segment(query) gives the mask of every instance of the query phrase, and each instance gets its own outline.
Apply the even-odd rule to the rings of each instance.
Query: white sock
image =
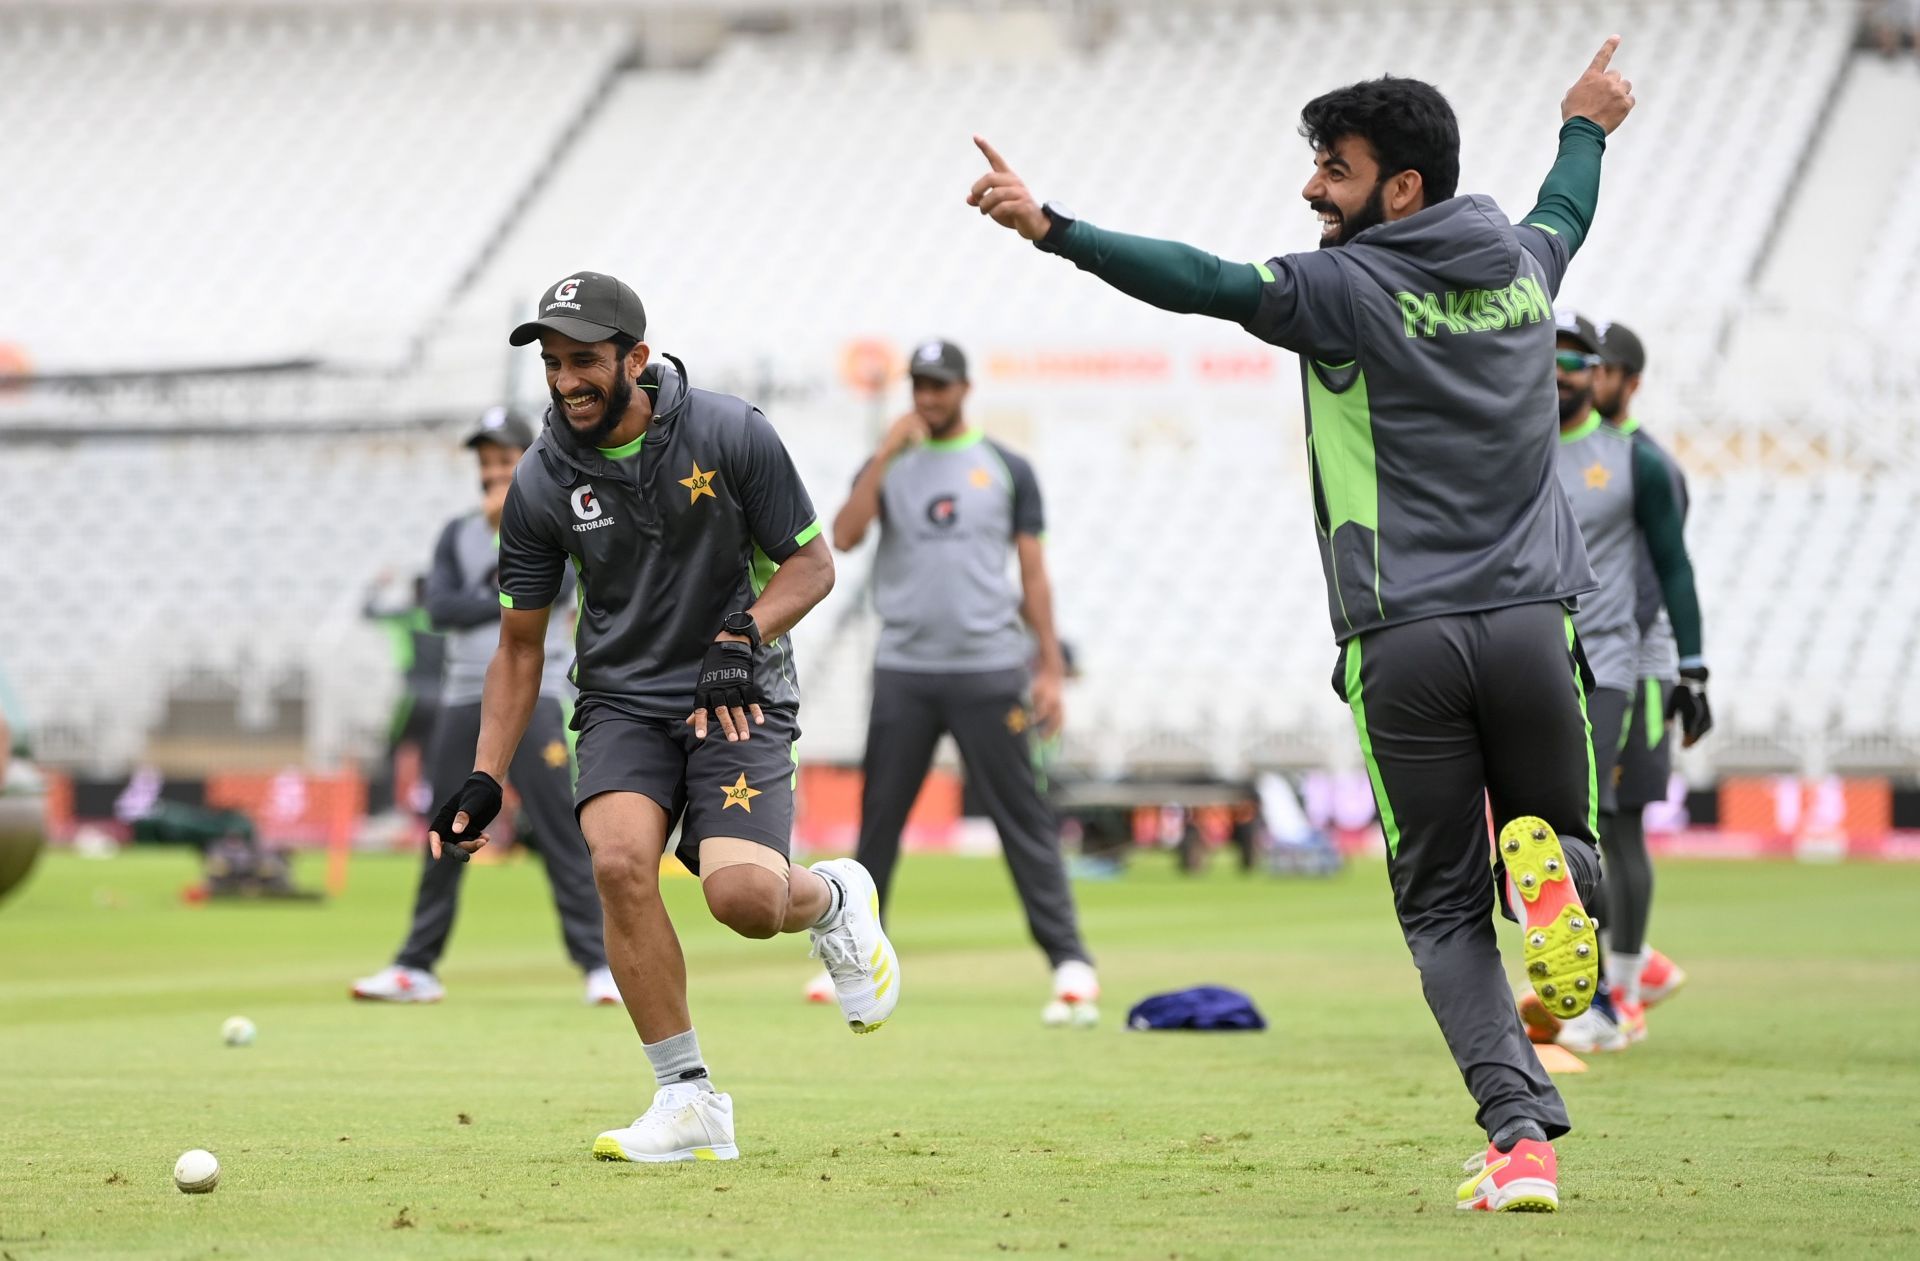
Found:
[[[818,929],[823,928],[832,923],[845,909],[847,897],[846,890],[839,880],[825,872],[816,872],[827,885],[829,893],[827,907],[811,927]]]
[[[1641,1001],[1641,987],[1640,976],[1644,963],[1644,953],[1630,954],[1616,951],[1608,954],[1606,968],[1608,982],[1616,1001],[1622,1001],[1629,1005],[1638,1005]]]

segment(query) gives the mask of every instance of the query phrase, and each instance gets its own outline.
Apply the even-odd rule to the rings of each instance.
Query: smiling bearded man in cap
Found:
[[[658,1084],[652,1106],[630,1126],[601,1134],[592,1149],[602,1159],[654,1162],[737,1157],[730,1097],[713,1091],[688,1011],[684,957],[659,892],[659,869],[676,822],[681,829],[677,855],[697,875],[714,918],[748,938],[805,931],[832,976],[844,1017],[856,1034],[876,1030],[894,1010],[900,986],[895,955],[880,926],[874,882],[856,861],[841,858],[798,869],[789,866],[798,694],[789,630],[832,589],[833,563],[808,495],[779,436],[758,409],[736,397],[690,388],[681,362],[651,363],[643,307],[631,288],[611,276],[574,271],[545,292],[537,319],[513,330],[511,344],[539,342],[552,402],[544,429],[517,470],[502,511],[500,553],[501,638],[487,674],[474,774],[436,813],[429,844],[457,858],[481,846],[500,801],[499,785],[536,697],[549,611],[569,565],[577,572],[581,597],[574,668],[579,774],[574,797],[603,905],[608,959]]]

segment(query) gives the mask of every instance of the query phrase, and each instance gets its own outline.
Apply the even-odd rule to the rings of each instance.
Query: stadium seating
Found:
[[[1691,767],[1896,763],[1920,750],[1920,587],[1903,572],[1900,543],[1920,530],[1920,488],[1892,423],[1920,394],[1920,370],[1889,341],[1849,360],[1780,356],[1742,332],[1796,308],[1755,288],[1788,198],[1820,198],[1794,178],[1848,69],[1855,12],[1844,0],[1425,5],[1134,6],[1089,49],[1057,60],[920,56],[873,39],[739,36],[699,68],[628,68],[629,37],[597,18],[404,12],[0,10],[0,124],[14,164],[46,178],[0,181],[0,335],[47,368],[225,363],[317,353],[339,372],[272,410],[367,422],[385,435],[166,437],[4,447],[0,483],[13,577],[0,660],[53,756],[116,765],[136,756],[179,679],[211,669],[253,696],[291,676],[307,680],[309,755],[322,760],[372,749],[394,690],[382,643],[358,610],[373,575],[421,569],[440,522],[474,498],[454,424],[509,389],[538,401],[538,366],[503,333],[569,267],[614,270],[641,290],[661,349],[684,356],[695,381],[763,399],[828,515],[901,392],[877,404],[847,390],[837,370],[850,339],[951,335],[975,355],[977,418],[1034,457],[1046,491],[1059,621],[1081,664],[1067,756],[1098,771],[1353,763],[1346,713],[1326,684],[1333,657],[1309,518],[1292,359],[1251,345],[1238,329],[1130,304],[980,224],[961,198],[982,165],[967,137],[988,134],[1037,185],[1096,221],[1252,259],[1313,245],[1296,112],[1311,92],[1384,70],[1434,78],[1456,102],[1465,139],[1463,185],[1522,213],[1552,157],[1558,97],[1607,29],[1624,28],[1640,108],[1609,156],[1600,219],[1563,295],[1568,304],[1639,327],[1656,356],[1640,411],[1694,470],[1694,545],[1723,728]],[[842,558],[839,588],[799,632],[809,757],[858,757],[874,631],[862,553]],[[1854,318],[1889,325],[1920,282],[1920,145],[1907,148],[1858,261]],[[1212,642],[1232,625],[1261,627],[1253,677],[1224,681]],[[57,415],[138,421],[137,403],[62,399]],[[207,408],[215,421],[260,418],[231,402]],[[0,396],[0,426],[26,405]]]
[[[601,22],[557,17],[410,12],[80,11],[0,7],[0,133],[7,137],[8,178],[0,181],[0,340],[18,343],[42,370],[229,364],[306,355],[397,364],[455,288],[628,45]]]

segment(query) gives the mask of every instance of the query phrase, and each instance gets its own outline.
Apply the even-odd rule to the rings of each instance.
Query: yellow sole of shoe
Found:
[[[1562,908],[1548,923],[1523,925],[1523,955],[1529,982],[1548,1012],[1564,1021],[1587,1011],[1597,991],[1600,967],[1597,925],[1581,904],[1573,885],[1563,847],[1555,831],[1541,819],[1523,816],[1505,825],[1497,843],[1508,874],[1529,910],[1552,892]]]
[[[628,1159],[616,1140],[605,1137],[596,1139],[592,1151],[594,1157],[601,1160],[624,1161]]]
[[[1516,1212],[1549,1213],[1557,1212],[1558,1204],[1554,1201],[1541,1196],[1520,1196],[1508,1202],[1501,1207],[1500,1212]]]

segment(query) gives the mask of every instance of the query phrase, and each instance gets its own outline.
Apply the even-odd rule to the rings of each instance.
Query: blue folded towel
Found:
[[[1236,990],[1221,987],[1204,986],[1147,997],[1129,1011],[1127,1027],[1136,1030],[1248,1031],[1266,1029],[1267,1023],[1248,995]]]

